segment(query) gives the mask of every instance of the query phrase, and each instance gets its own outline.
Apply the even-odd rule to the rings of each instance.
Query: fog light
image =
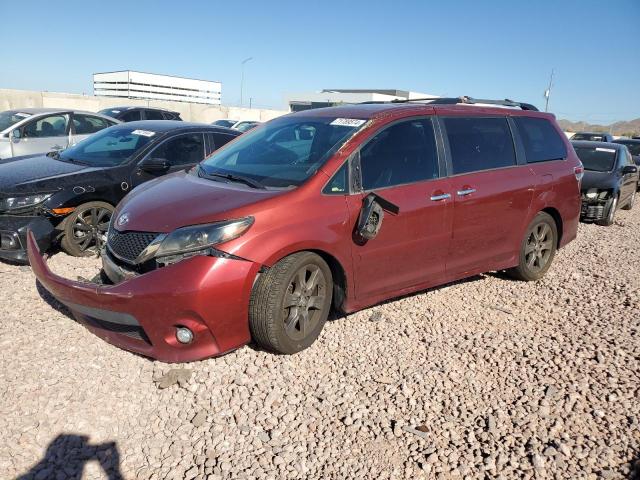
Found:
[[[180,343],[185,344],[191,343],[193,339],[193,332],[189,329],[185,327],[177,327],[176,332],[176,338]]]

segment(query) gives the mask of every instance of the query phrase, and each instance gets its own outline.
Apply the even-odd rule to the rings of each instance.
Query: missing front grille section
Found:
[[[136,340],[142,341],[151,346],[151,342],[141,326],[119,324],[106,321],[85,315],[83,315],[83,320],[89,325],[107,331],[124,335]]]

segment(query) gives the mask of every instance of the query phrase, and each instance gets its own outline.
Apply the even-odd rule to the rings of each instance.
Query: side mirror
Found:
[[[19,128],[13,129],[10,134],[10,136],[13,141],[17,141],[22,137],[22,133],[20,129]]]
[[[357,236],[366,241],[371,240],[377,236],[380,230],[384,216],[384,210],[394,215],[399,214],[399,207],[374,193],[371,193],[363,199],[363,204],[356,229]]]
[[[167,159],[161,158],[148,158],[140,163],[139,166],[140,170],[151,173],[157,173],[166,172],[171,167]]]
[[[638,172],[638,167],[634,165],[627,165],[623,167],[622,172],[623,175],[629,174],[633,174]]]

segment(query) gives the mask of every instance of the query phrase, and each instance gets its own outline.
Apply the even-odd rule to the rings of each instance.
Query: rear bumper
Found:
[[[248,308],[253,281],[259,269],[259,265],[249,261],[199,256],[126,280],[116,285],[100,285],[69,280],[52,273],[40,253],[34,236],[30,234],[27,241],[29,261],[38,280],[53,296],[68,307],[77,319],[95,334],[110,343],[127,350],[165,362],[186,362],[219,355],[249,343]],[[177,326],[190,328],[194,334],[194,340],[187,345],[177,342],[175,335]]]
[[[0,259],[13,261],[20,263],[27,263],[27,231],[31,229],[40,250],[45,251],[50,248],[55,232],[54,226],[47,217],[37,216],[22,216],[0,215]]]

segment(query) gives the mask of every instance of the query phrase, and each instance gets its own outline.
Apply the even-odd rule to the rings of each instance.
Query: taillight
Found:
[[[574,172],[575,176],[579,183],[582,179],[584,174],[584,168],[581,163],[581,165],[574,168]]]

